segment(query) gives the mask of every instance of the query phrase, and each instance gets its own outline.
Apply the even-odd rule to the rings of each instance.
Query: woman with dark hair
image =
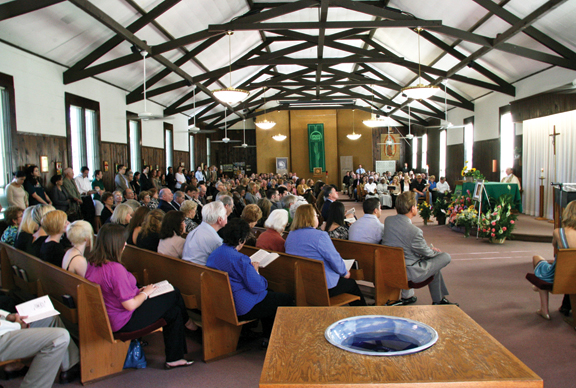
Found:
[[[24,189],[28,192],[29,196],[29,202],[30,206],[41,204],[47,204],[52,205],[51,201],[46,194],[44,189],[41,184],[39,179],[41,175],[38,166],[34,165],[30,165],[26,170],[26,179],[24,183]]]
[[[6,186],[6,190],[7,200],[10,206],[14,206],[22,209],[26,209],[29,205],[29,201],[28,194],[23,185],[26,177],[25,171],[20,170],[14,173],[14,177],[11,183]]]
[[[158,209],[154,209],[149,212],[144,218],[141,229],[136,241],[136,246],[137,246],[143,249],[147,249],[152,251],[157,252],[158,246],[160,239],[160,231],[162,223],[163,218],[165,214],[162,210]]]
[[[185,327],[191,330],[197,329],[196,325],[188,318],[187,311],[180,293],[177,289],[171,292],[149,299],[150,294],[155,290],[155,286],[151,285],[138,289],[136,279],[121,263],[121,256],[125,246],[125,228],[119,225],[111,224],[106,224],[99,231],[94,248],[88,256],[88,267],[86,271],[86,279],[100,285],[106,309],[113,332],[130,332],[142,329],[162,318],[168,323],[162,330],[164,340],[166,361],[164,368],[168,369],[191,365],[193,361],[188,361],[183,357],[187,352],[185,334]]]
[[[265,222],[269,215],[271,210],[272,205],[271,201],[265,198],[261,198],[263,199],[258,200],[257,204],[259,208],[260,208],[262,212],[262,216],[261,217],[258,221],[256,225],[256,226],[261,227],[263,227]]]
[[[326,279],[329,295],[331,297],[345,293],[359,296],[360,300],[350,303],[350,305],[357,306],[366,306],[365,300],[355,280],[350,278],[350,273],[346,268],[342,258],[335,248],[333,243],[328,234],[317,229],[318,225],[318,219],[315,211],[312,205],[308,204],[304,204],[297,207],[290,231],[285,244],[286,253],[293,255],[300,256],[322,261],[324,262]]]
[[[252,263],[249,257],[239,252],[243,247],[250,230],[248,223],[240,218],[234,218],[228,222],[226,226],[220,230],[219,234],[223,240],[223,244],[211,253],[206,263],[208,267],[228,272],[239,321],[261,319],[264,335],[269,338],[278,306],[294,306],[293,299],[290,295],[267,290],[268,284],[265,278],[258,273],[258,263]]]
[[[5,210],[4,215],[4,221],[8,227],[3,231],[0,241],[9,245],[14,246],[18,233],[18,229],[22,220],[23,216],[24,209],[14,206],[10,206]]]
[[[102,226],[103,225],[109,220],[112,215],[114,211],[114,196],[112,193],[108,192],[104,192],[101,197],[101,202],[102,202],[104,206],[100,216]]]
[[[66,212],[69,208],[70,202],[69,198],[66,192],[62,189],[63,181],[63,176],[58,174],[51,177],[50,181],[53,186],[49,194],[50,198],[52,199],[53,205],[56,209]]]
[[[137,195],[140,193],[141,189],[141,187],[139,181],[141,173],[139,172],[135,172],[133,176],[133,180],[130,183],[130,185],[135,194]]]
[[[324,230],[329,233],[327,234],[332,238],[348,240],[349,232],[349,228],[345,221],[345,207],[343,203],[338,201],[334,201],[329,205],[328,215]]]
[[[137,209],[134,213],[130,222],[127,229],[127,244],[136,246],[135,242],[141,229],[141,226],[145,217],[151,209],[143,206]]]
[[[158,253],[163,254],[181,259],[185,241],[187,241],[181,236],[185,231],[186,226],[185,221],[185,214],[181,211],[171,210],[163,218],[159,235],[160,240],[157,249]]]
[[[232,193],[233,203],[234,201],[233,213],[232,211],[233,217],[231,218],[239,218],[241,215],[246,205],[237,187],[237,191],[233,191]]]

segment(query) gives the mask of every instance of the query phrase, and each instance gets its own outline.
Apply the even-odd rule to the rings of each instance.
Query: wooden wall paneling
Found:
[[[427,159],[427,163],[429,167],[429,175],[435,175],[437,181],[439,181],[439,174],[440,138],[440,129],[432,129],[427,132],[428,136]]]
[[[500,138],[492,139],[474,142],[473,153],[474,167],[479,170],[485,176],[487,181],[495,182],[499,182],[500,173],[499,171],[502,166],[500,166]],[[492,172],[492,160],[498,160],[498,167],[496,172]]]
[[[189,152],[185,151],[180,151],[174,150],[173,154],[173,158],[174,164],[175,167],[181,165],[181,163],[184,163],[184,168],[189,170],[190,168],[190,159]],[[176,173],[176,168],[175,171]]]
[[[166,174],[166,157],[164,148],[146,147],[142,147],[142,158],[145,164],[151,165],[154,169],[158,168],[162,174]]]
[[[454,189],[456,180],[462,180],[461,173],[464,162],[464,144],[448,145],[447,148],[446,174],[446,178],[452,189]]]
[[[198,166],[202,164],[207,162],[207,153],[206,138],[212,138],[213,140],[220,139],[225,136],[217,134],[197,134],[193,135],[194,137],[194,151],[196,167],[195,165],[191,170],[196,170]],[[214,147],[216,144],[211,145]]]
[[[103,172],[103,181],[107,191],[113,191],[115,187],[114,181],[116,174],[115,165],[120,164],[129,165],[128,146],[127,144],[107,142],[101,142],[100,146],[101,152],[101,166],[99,167]],[[108,162],[108,171],[105,171],[104,166],[104,161]]]
[[[246,166],[250,168],[250,172],[266,172],[257,170],[257,148],[253,147],[247,148],[233,148],[241,145],[243,141],[243,131],[239,130],[228,130],[228,137],[232,140],[239,140],[239,142],[224,144],[226,143],[212,143],[211,164],[218,166],[225,164],[232,164],[235,162],[245,162]],[[246,130],[246,144],[252,145],[256,144],[255,130]],[[217,137],[213,134],[213,139]]]
[[[40,156],[48,156],[49,166],[49,173],[41,173],[42,185],[46,188],[52,176],[56,174],[56,163],[61,162],[63,169],[67,167],[68,153],[67,138],[58,136],[42,135],[23,133],[17,133],[12,142],[12,147],[14,152],[12,152],[13,164],[15,170],[21,170],[28,164],[32,164],[40,166]]]
[[[541,94],[510,102],[512,118],[514,122],[521,122],[525,120],[542,117],[565,112],[576,110],[576,94],[572,93],[560,94],[562,93],[549,93],[545,94]]]

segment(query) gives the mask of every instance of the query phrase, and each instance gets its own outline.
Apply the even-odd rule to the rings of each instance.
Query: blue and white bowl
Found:
[[[325,332],[325,338],[333,345],[350,352],[367,355],[384,356],[396,356],[416,353],[424,350],[435,344],[438,339],[438,333],[431,327],[420,322],[409,319],[391,316],[375,315],[367,315],[347,318],[338,321],[329,326]]]

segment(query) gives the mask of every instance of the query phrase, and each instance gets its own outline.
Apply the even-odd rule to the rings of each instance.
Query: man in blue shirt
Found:
[[[356,169],[356,174],[364,174],[366,173],[365,169],[363,169],[361,164],[359,164],[357,171]]]
[[[202,210],[202,223],[188,234],[183,250],[182,259],[191,262],[202,265],[206,265],[208,257],[215,249],[222,245],[222,240],[217,232],[227,224],[227,217],[226,210],[222,202],[218,201],[214,201],[204,206]]]
[[[363,210],[365,215],[352,224],[349,230],[349,240],[367,243],[378,244],[380,243],[384,229],[384,225],[380,222],[381,210],[380,202],[378,198],[368,198],[363,203]]]

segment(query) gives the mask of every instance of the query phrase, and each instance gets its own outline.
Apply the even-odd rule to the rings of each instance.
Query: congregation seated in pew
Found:
[[[217,269],[228,273],[234,300],[239,321],[261,319],[264,337],[269,337],[271,332],[277,308],[281,306],[294,306],[294,301],[291,295],[268,290],[268,281],[258,273],[258,263],[252,263],[249,257],[239,252],[244,245],[251,229],[247,222],[242,219],[235,218],[219,231],[223,243],[209,255],[206,265],[211,268]]]
[[[325,266],[325,274],[330,297],[345,293],[355,295],[361,298],[350,305],[361,306],[367,305],[364,298],[355,280],[350,278],[350,273],[346,268],[343,259],[336,250],[328,234],[323,231],[316,229],[318,226],[318,218],[316,212],[311,204],[301,204],[296,210],[294,219],[292,223],[291,230],[286,239],[285,248],[286,253],[293,255],[319,260],[324,262]]]

